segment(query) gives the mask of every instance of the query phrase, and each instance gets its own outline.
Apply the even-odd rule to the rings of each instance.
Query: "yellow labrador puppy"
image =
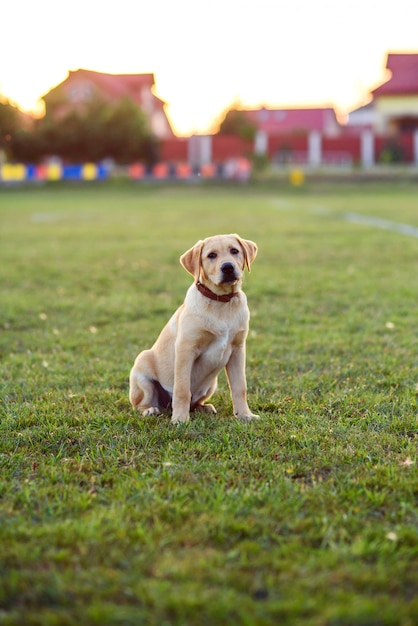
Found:
[[[257,245],[234,234],[213,236],[198,242],[180,257],[181,265],[196,279],[188,290],[183,304],[173,315],[150,350],[143,350],[137,357],[130,374],[130,403],[145,415],[158,415],[172,407],[172,423],[188,422],[190,411],[216,413],[214,406],[205,403],[213,394],[217,386],[217,376],[225,367],[233,403],[234,413],[243,420],[251,420],[259,417],[252,413],[247,404],[245,368],[245,346],[249,322],[249,311],[245,294],[240,288],[245,267],[249,269],[257,254]]]

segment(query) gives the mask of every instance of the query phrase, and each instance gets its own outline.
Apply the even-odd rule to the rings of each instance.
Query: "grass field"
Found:
[[[417,470],[418,312],[418,238],[345,219],[352,212],[418,226],[417,185],[313,186],[299,190],[283,187],[148,187],[108,184],[95,186],[0,189],[1,358],[0,529],[0,623],[4,625],[207,625],[412,626],[418,623],[418,482]],[[263,419],[246,425],[234,420],[224,375],[214,400],[218,416],[193,417],[189,424],[172,428],[168,417],[139,418],[129,407],[127,376],[138,351],[150,345],[182,298],[191,280],[178,263],[179,255],[205,235],[232,231],[259,243],[259,255],[244,283],[252,315],[247,348],[247,372],[250,408]]]

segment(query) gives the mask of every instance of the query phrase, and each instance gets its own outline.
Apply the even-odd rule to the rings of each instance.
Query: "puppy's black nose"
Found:
[[[235,273],[235,269],[233,264],[228,262],[226,263],[225,263],[221,266],[221,270],[224,275],[229,276]]]

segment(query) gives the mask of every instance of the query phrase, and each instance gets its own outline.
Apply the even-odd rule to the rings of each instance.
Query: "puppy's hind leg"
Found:
[[[198,403],[192,407],[192,411],[195,412],[209,414],[215,415],[217,412],[215,408],[212,404],[208,404]]]
[[[158,396],[155,389],[154,382],[141,372],[134,367],[131,371],[130,376],[130,382],[129,399],[134,409],[139,409],[143,416],[158,415],[163,413],[158,405]]]
[[[217,378],[211,383],[209,388],[201,395],[197,401],[193,402],[191,409],[193,412],[197,412],[209,414],[216,414],[217,412],[215,408],[212,404],[206,404],[206,400],[207,400],[212,396],[215,391],[217,387]]]

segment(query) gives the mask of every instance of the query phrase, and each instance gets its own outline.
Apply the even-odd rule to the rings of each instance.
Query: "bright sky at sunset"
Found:
[[[52,0],[22,0],[5,2],[1,10],[0,61],[0,93],[25,110],[35,110],[40,97],[66,78],[68,71],[82,68],[111,73],[155,73],[156,94],[167,102],[167,112],[176,133],[183,134],[209,131],[233,103],[249,108],[263,105],[277,107],[316,105],[332,105],[342,114],[364,103],[370,90],[385,79],[386,52],[418,52],[418,0],[354,0],[344,3],[333,0],[150,0],[73,0],[63,3]]]

